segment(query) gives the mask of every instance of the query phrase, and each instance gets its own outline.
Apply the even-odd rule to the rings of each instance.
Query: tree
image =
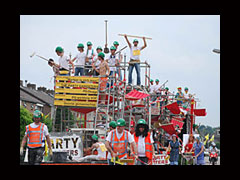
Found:
[[[26,129],[25,131],[25,127],[29,124],[33,122],[32,115],[27,109],[22,106],[20,106],[20,142],[21,142],[23,137],[24,137]]]

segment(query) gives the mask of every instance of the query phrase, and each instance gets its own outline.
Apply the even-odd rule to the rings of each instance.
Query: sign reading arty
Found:
[[[56,79],[55,90],[54,105],[59,106],[70,106],[77,107],[75,106],[84,107],[96,107],[97,103],[97,98],[99,82],[99,78],[97,77],[90,77],[70,76],[57,76]]]

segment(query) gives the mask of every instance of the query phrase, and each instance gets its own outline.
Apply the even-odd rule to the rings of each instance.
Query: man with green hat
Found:
[[[116,71],[118,75],[118,76],[120,79],[121,80],[122,80],[122,76],[121,69],[120,70],[119,66],[122,61],[123,55],[122,57],[121,50],[118,54],[118,59],[117,57],[118,61],[116,69]],[[116,52],[117,50],[119,45],[118,41],[114,41],[113,44],[116,48]]]
[[[98,72],[100,76],[106,76],[104,77],[100,77],[100,91],[102,91],[106,90],[106,87],[108,78],[110,71],[109,67],[106,61],[104,60],[105,56],[103,52],[100,52],[98,55],[98,59],[99,59],[101,63],[99,64],[99,68],[98,70],[94,64],[93,65],[93,69],[97,71],[95,72]],[[105,104],[106,95],[100,95],[101,102],[99,103],[101,104]]]
[[[84,51],[84,45],[81,43],[79,43],[77,47],[77,48],[79,52],[72,60],[73,63],[76,59],[75,68],[76,66],[75,71],[75,72],[74,76],[78,76],[80,72],[80,76],[83,76],[84,74],[84,67],[85,63],[86,55]]]
[[[55,51],[56,53],[59,57],[59,65],[54,63],[53,64],[57,67],[59,68],[60,72],[63,71],[69,71],[69,64],[73,65],[72,66],[72,70],[73,69],[72,73],[75,73],[75,70],[73,62],[68,57],[67,55],[64,55],[64,49],[62,47],[58,46],[59,47],[56,47]],[[60,73],[61,76],[67,76],[71,75],[69,73],[67,74],[62,74]]]
[[[99,69],[99,65],[101,62],[98,58],[98,56],[94,56],[93,61],[92,68],[94,65],[96,69]],[[103,50],[101,46],[98,46],[96,49],[97,54],[99,54],[101,51],[103,54],[102,50]],[[96,76],[100,75],[99,74],[94,68],[93,73],[93,75]]]
[[[27,141],[28,155],[28,161],[29,165],[40,165],[41,161],[42,162],[45,146],[45,138],[47,141],[49,151],[49,155],[52,156],[52,150],[51,143],[47,126],[43,123],[39,122],[42,120],[43,113],[38,110],[35,110],[33,114],[33,118],[34,122],[26,126],[26,131],[22,141],[20,151],[20,155],[23,155],[23,149]]]
[[[149,164],[155,156],[154,146],[153,145],[154,141],[149,131],[149,128],[145,120],[143,119],[139,119],[136,126],[135,133],[133,134],[137,147],[137,153],[135,150],[135,152],[138,156],[139,159],[136,159],[137,161],[136,165],[142,165]]]
[[[133,40],[133,46],[132,46],[127,37],[127,35],[124,35],[125,38],[127,42],[130,49],[130,54],[129,69],[128,80],[128,84],[131,85],[132,83],[132,76],[133,68],[135,67],[137,75],[137,85],[139,88],[141,84],[140,75],[140,51],[144,49],[147,45],[146,42],[145,37],[143,37],[144,45],[142,47],[138,46],[138,40],[136,39]]]
[[[126,123],[124,119],[121,118],[117,120],[117,128],[111,131],[110,132],[107,137],[105,143],[108,153],[111,153],[111,157],[115,158],[117,157],[120,159],[126,159],[128,151],[127,150],[128,142],[132,148],[133,146],[134,151],[137,152],[136,145],[134,141],[133,137],[129,132],[125,130]],[[108,163],[111,165],[113,165],[112,161]],[[137,157],[136,154],[135,157]],[[131,151],[131,148],[130,149]]]
[[[76,162],[81,162],[85,160],[106,160],[106,154],[107,150],[104,143],[103,142],[99,142],[98,138],[99,137],[95,134],[91,136],[92,142],[93,143],[91,147],[88,148],[84,151],[89,151],[93,152],[94,149],[96,149],[98,153],[96,154],[98,155],[89,155],[82,157],[75,157],[73,160],[70,156],[70,160],[72,160]]]
[[[106,63],[107,61],[109,66],[110,72],[109,76],[111,77],[111,86],[113,86],[113,79],[115,78],[116,74],[116,68],[118,61],[118,59],[115,54],[116,50],[116,47],[115,46],[111,46],[110,48],[110,52],[112,52],[107,56],[106,61]],[[109,87],[109,86],[110,85],[106,86]]]
[[[92,70],[92,65],[93,59],[97,54],[95,53],[93,48],[92,47],[93,44],[89,41],[88,40],[87,45],[86,57],[85,62],[85,72],[84,70],[86,76],[92,75],[93,71]]]

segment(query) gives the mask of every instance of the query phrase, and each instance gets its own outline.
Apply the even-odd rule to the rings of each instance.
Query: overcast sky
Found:
[[[151,66],[151,79],[159,79],[161,84],[168,80],[167,86],[171,92],[176,92],[178,86],[189,88],[189,93],[195,93],[200,102],[197,103],[197,108],[206,108],[207,116],[196,118],[196,124],[200,123],[205,125],[220,126],[220,55],[212,52],[213,48],[220,49],[220,16],[216,15],[81,15],[77,16],[73,15],[65,16],[55,15],[20,15],[20,80],[27,80],[31,83],[35,83],[37,87],[44,86],[53,90],[53,80],[50,82],[53,73],[47,62],[37,57],[30,58],[30,55],[34,52],[44,57],[53,59],[58,63],[58,57],[55,52],[55,49],[58,45],[63,47],[67,56],[70,52],[74,57],[78,52],[76,47],[78,43],[82,43],[86,46],[87,41],[92,41],[94,50],[98,46],[104,47],[105,41],[105,25],[104,20],[108,20],[108,47],[110,47],[115,40],[119,42],[121,48],[127,45],[124,37],[117,35],[121,33],[140,36],[152,37],[152,40],[147,40],[147,46],[141,53],[141,60],[149,62]],[[126,53],[127,61],[129,57],[129,47],[122,53]],[[144,68],[141,72],[142,85],[144,83]],[[136,84],[136,74],[134,69],[133,74],[134,79],[133,83]],[[139,45],[143,45],[143,40],[139,38]],[[133,38],[128,38],[132,42]]]

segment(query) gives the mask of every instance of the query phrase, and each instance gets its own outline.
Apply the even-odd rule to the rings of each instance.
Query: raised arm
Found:
[[[140,50],[145,49],[143,48],[147,47],[146,41],[144,36],[143,38],[144,44],[143,46],[142,46]]]
[[[128,44],[129,48],[131,48],[131,44],[128,39],[126,33],[124,36]]]

